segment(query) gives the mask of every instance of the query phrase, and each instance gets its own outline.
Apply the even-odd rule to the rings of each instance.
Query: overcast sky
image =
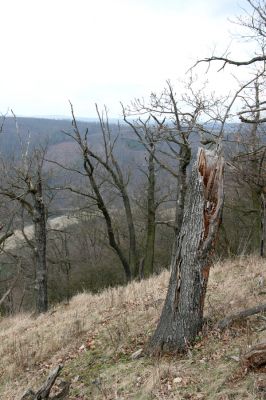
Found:
[[[223,52],[231,42],[230,32],[235,32],[238,28],[227,20],[241,13],[241,7],[246,8],[246,0],[22,0],[2,0],[0,32],[1,38],[0,113],[5,113],[8,108],[12,108],[17,115],[69,115],[68,98],[74,104],[77,115],[87,117],[94,116],[94,103],[106,104],[110,110],[110,114],[116,116],[120,111],[119,102],[128,103],[132,98],[145,96],[152,91],[158,91],[163,88],[165,81],[170,78],[174,82],[178,79],[183,79],[188,68],[199,58],[209,56],[216,45],[216,52]],[[231,87],[226,73],[220,73],[216,79],[217,91]],[[246,50],[235,41],[231,45],[233,54],[243,58]]]

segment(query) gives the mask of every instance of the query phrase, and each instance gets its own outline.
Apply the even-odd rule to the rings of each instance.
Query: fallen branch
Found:
[[[223,319],[218,322],[216,327],[221,330],[223,330],[226,328],[230,327],[235,321],[246,318],[253,315],[263,312],[266,312],[266,303],[259,305],[245,310],[234,313]]]
[[[47,399],[54,400],[63,400],[68,395],[69,391],[70,385],[68,382],[64,382],[63,385],[61,392],[54,396],[50,398],[49,399],[50,392],[59,374],[63,367],[62,365],[58,365],[54,370],[52,370],[48,377],[46,381],[36,393],[31,389],[28,389],[23,395],[21,399],[22,400],[49,400]]]
[[[253,346],[241,359],[242,366],[248,369],[253,368],[258,368],[263,366],[266,365],[266,342],[263,342]]]

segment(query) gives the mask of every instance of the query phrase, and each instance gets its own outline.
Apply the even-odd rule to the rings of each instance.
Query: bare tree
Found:
[[[212,122],[215,118],[217,121],[217,114],[210,115],[210,110],[219,103],[217,99],[205,97],[203,90],[196,90],[194,87],[195,82],[192,75],[185,86],[186,93],[179,96],[176,95],[172,84],[168,81],[165,89],[159,94],[152,93],[148,103],[141,99],[137,99],[128,107],[123,107],[123,113],[125,122],[130,126],[140,142],[144,147],[148,154],[150,176],[147,181],[150,183],[148,191],[149,197],[152,201],[147,203],[147,226],[154,226],[151,234],[147,236],[147,243],[154,241],[155,235],[155,212],[157,208],[155,207],[154,190],[155,184],[153,172],[155,164],[170,175],[170,176],[176,183],[175,218],[170,223],[166,222],[169,227],[174,228],[176,237],[179,233],[182,225],[187,187],[188,172],[192,159],[192,146],[193,136],[196,136],[202,140],[207,136],[210,143],[217,142],[220,135],[214,136],[212,130],[211,125],[202,124],[203,115],[207,121]],[[152,257],[149,257],[145,254],[145,268],[151,269],[151,263]],[[174,241],[173,255],[175,250],[176,241]],[[147,245],[146,252],[150,249]],[[220,130],[223,131],[223,123]],[[135,120],[131,119],[135,116]]]
[[[265,88],[265,84],[264,79],[258,78],[245,91],[242,95],[242,99],[244,103],[244,114],[249,114],[249,121],[253,121],[252,123],[244,121],[241,126],[242,130],[238,135],[237,144],[234,148],[234,153],[231,157],[230,164],[234,186],[234,190],[242,192],[245,191],[245,201],[242,206],[238,198],[237,202],[236,209],[243,214],[247,222],[249,216],[252,216],[251,220],[254,227],[254,236],[258,236],[260,230],[260,252],[261,256],[265,256],[265,225],[266,221],[265,208],[266,178],[266,150],[264,142],[265,140],[265,126],[260,122],[261,118],[260,104],[263,102],[263,96]],[[248,204],[244,204],[249,200]]]
[[[247,8],[242,16],[238,17],[235,23],[246,29],[246,33],[241,35],[244,41],[248,39],[251,43],[252,41],[256,47],[256,54],[252,57],[246,60],[236,60],[228,57],[229,48],[225,54],[217,56],[215,55],[197,61],[194,67],[200,63],[205,62],[210,63],[214,61],[220,62],[223,64],[219,69],[219,71],[223,69],[228,65],[237,66],[248,66],[252,65],[256,63],[260,64],[264,64],[266,60],[265,50],[266,28],[266,4],[265,0],[246,0],[247,4]]]
[[[131,280],[132,276],[137,271],[136,246],[136,238],[132,212],[130,201],[127,189],[129,176],[125,176],[115,156],[114,149],[116,143],[117,137],[112,138],[108,119],[106,112],[106,119],[100,114],[96,105],[100,123],[103,141],[103,154],[93,150],[89,144],[88,137],[89,133],[87,129],[84,135],[80,132],[77,120],[76,120],[72,104],[70,103],[71,108],[73,132],[65,132],[65,134],[72,138],[77,144],[81,151],[83,163],[83,173],[78,169],[59,164],[55,161],[51,160],[49,161],[56,163],[66,170],[81,175],[83,179],[88,179],[89,183],[89,188],[87,191],[76,186],[72,185],[63,188],[83,197],[90,201],[96,207],[103,217],[105,222],[109,244],[118,257],[123,267],[125,275],[127,281]],[[126,218],[129,236],[129,256],[127,257],[116,235],[112,214],[108,207],[108,202],[104,197],[103,190],[107,185],[111,185],[118,193],[121,196]]]
[[[132,130],[136,135],[139,141],[147,151],[146,161],[147,165],[147,172],[143,171],[145,173],[147,181],[146,220],[146,236],[144,257],[140,263],[144,265],[140,267],[140,274],[146,276],[150,275],[153,271],[154,265],[154,249],[155,243],[156,221],[156,211],[160,203],[155,197],[156,187],[156,163],[155,156],[159,142],[160,144],[160,126],[151,124],[150,117],[145,120],[140,120],[133,122],[128,119],[125,108],[122,106],[123,110],[124,120],[132,129]]]
[[[34,241],[29,240],[24,234],[25,239],[32,250],[34,255],[35,273],[36,307],[36,311],[40,313],[45,312],[48,308],[47,281],[46,247],[47,233],[46,220],[47,222],[47,206],[44,191],[44,177],[43,168],[45,149],[40,149],[30,150],[30,138],[25,141],[20,137],[16,117],[13,117],[17,127],[17,132],[21,150],[20,154],[14,155],[12,160],[7,160],[3,155],[1,158],[1,168],[2,174],[0,184],[0,195],[5,197],[18,204],[26,213],[34,227]]]
[[[205,62],[209,63],[218,62],[222,63],[219,71],[223,69],[228,65],[240,67],[251,67],[253,75],[255,70],[255,78],[244,86],[250,90],[250,84],[254,83],[255,96],[250,97],[250,93],[243,93],[241,97],[242,103],[242,109],[237,113],[241,122],[253,126],[250,131],[251,135],[249,145],[249,149],[236,156],[239,161],[245,162],[245,176],[244,180],[250,184],[260,199],[261,207],[260,211],[261,215],[261,245],[260,254],[264,255],[266,218],[265,211],[265,195],[266,191],[265,182],[265,151],[264,146],[259,147],[255,143],[257,136],[257,132],[264,130],[261,126],[266,122],[265,111],[266,100],[260,87],[265,87],[266,79],[265,73],[266,63],[265,47],[266,43],[266,4],[265,0],[247,0],[247,10],[243,16],[237,19],[237,23],[246,30],[246,34],[241,34],[244,41],[248,40],[255,45],[254,56],[246,60],[236,60],[228,56],[227,53],[221,56],[214,55],[197,61],[194,67],[200,63]],[[247,171],[247,161],[250,168],[252,164],[253,173],[251,170]]]
[[[166,100],[154,96],[155,101],[148,110],[157,120],[156,112],[173,118],[174,123],[163,122],[162,136],[179,163],[179,167],[171,173],[177,178],[179,192],[177,204],[176,219],[182,227],[176,225],[176,241],[173,247],[173,253],[171,265],[171,275],[167,295],[158,326],[146,349],[148,353],[153,354],[170,351],[184,351],[194,342],[197,335],[202,328],[204,301],[206,292],[211,259],[218,229],[220,225],[223,205],[223,167],[222,146],[224,131],[233,106],[247,85],[245,84],[231,97],[227,98],[221,103],[214,99],[205,100],[202,93],[197,95],[192,91],[192,97],[183,97],[182,107],[186,98],[187,110],[182,110],[173,93],[172,87],[168,88]],[[192,148],[191,141],[193,133],[201,137],[202,144],[214,147],[212,151],[203,149],[199,151],[197,160],[193,168],[189,184],[187,184],[187,177],[188,167],[192,159]],[[173,169],[156,153],[156,161],[170,171]],[[147,112],[147,107],[143,107],[143,112]]]
[[[247,67],[251,66],[257,68],[257,74],[265,78],[265,67],[266,57],[265,53],[266,27],[266,4],[265,0],[246,0],[248,5],[245,15],[237,19],[237,24],[245,28],[247,32],[246,34],[242,34],[243,41],[249,40],[250,42],[254,43],[255,52],[254,56],[246,60],[236,60],[228,57],[228,51],[221,56],[214,55],[197,61],[193,68],[200,63],[205,62],[209,64],[213,62],[221,62],[222,66],[219,68],[219,72],[228,65],[240,67],[244,66]],[[264,112],[265,110],[265,102],[264,100],[255,105],[254,103],[252,107],[249,106],[247,110],[243,110],[239,113],[240,121],[248,123],[261,123],[266,122],[266,118],[261,114],[259,120],[250,118],[245,116],[246,113],[254,113],[255,111]]]
[[[158,326],[146,349],[149,354],[156,354],[166,351],[185,351],[191,343],[195,341],[196,336],[202,328],[203,322],[203,310],[209,272],[212,250],[216,240],[216,236],[220,223],[223,204],[223,161],[221,155],[221,144],[224,127],[233,104],[239,98],[242,91],[258,78],[256,77],[249,82],[241,86],[235,94],[226,109],[224,116],[218,120],[220,124],[217,140],[217,145],[215,153],[200,150],[197,161],[193,169],[189,187],[186,196],[182,227],[177,238],[178,243],[172,260],[171,273],[167,296]],[[257,59],[253,59],[248,62],[237,63],[224,57],[213,57],[202,60],[207,62],[219,60],[224,62],[223,67],[227,64],[247,65],[257,61],[265,61],[264,55]],[[264,9],[259,16],[263,22],[265,28]],[[257,123],[263,122],[263,118],[257,118]],[[263,76],[264,68],[259,75]],[[261,9],[253,8],[257,12]],[[254,8],[254,3],[249,2]]]

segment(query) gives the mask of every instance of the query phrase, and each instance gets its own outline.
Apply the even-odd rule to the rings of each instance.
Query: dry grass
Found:
[[[59,362],[65,363],[64,377],[72,380],[71,399],[217,399],[221,400],[236,399],[257,399],[253,386],[254,377],[251,373],[241,379],[237,377],[238,365],[231,356],[237,356],[246,349],[248,345],[262,339],[263,332],[256,331],[262,322],[256,317],[250,318],[248,322],[234,327],[222,335],[207,326],[203,336],[186,357],[181,358],[165,357],[158,360],[145,358],[132,361],[130,355],[144,344],[155,327],[159,317],[169,278],[168,272],[164,272],[159,276],[138,283],[134,282],[125,287],[107,290],[98,295],[85,293],[75,296],[68,305],[59,305],[46,314],[36,318],[23,314],[10,318],[3,318],[0,323],[0,398],[7,400],[19,399],[23,390],[29,386],[35,387],[47,374],[51,367]],[[206,304],[206,312],[212,323],[237,310],[258,304],[266,299],[261,286],[262,278],[266,271],[266,263],[257,258],[247,257],[222,263],[218,262],[211,272]]]

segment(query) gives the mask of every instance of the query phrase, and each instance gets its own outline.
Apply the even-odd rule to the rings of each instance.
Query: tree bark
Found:
[[[179,159],[178,176],[178,192],[176,208],[176,215],[175,220],[176,230],[175,232],[177,236],[181,230],[183,218],[185,203],[185,199],[187,188],[187,168],[191,161],[191,149],[188,144],[180,144],[179,156],[180,160]]]
[[[261,230],[260,249],[260,255],[261,257],[265,257],[265,252],[266,234],[266,195],[263,193],[261,193]],[[266,191],[266,188],[265,189]]]
[[[36,309],[38,313],[42,313],[48,311],[47,275],[46,248],[47,235],[46,222],[46,211],[45,206],[43,201],[42,184],[40,173],[38,177],[38,181],[36,184],[36,191],[32,194],[34,199],[33,212],[34,231],[35,243],[35,247],[34,251],[35,255],[36,271]]]
[[[155,176],[154,153],[154,148],[152,147],[149,154],[148,175],[148,186],[147,209],[147,216],[146,239],[145,255],[144,264],[144,276],[148,276],[153,273],[154,257],[155,235],[155,213],[156,209],[155,202]]]
[[[122,189],[121,191],[126,217],[129,235],[129,265],[131,273],[132,274],[136,277],[138,276],[138,270],[137,253],[136,236],[135,231],[135,227],[134,225],[132,212],[129,197],[125,189]]]
[[[177,184],[178,184],[177,193],[176,207],[175,216],[175,234],[177,238],[179,234],[182,226],[183,219],[185,203],[185,199],[187,191],[187,169],[191,161],[191,147],[187,144],[180,144],[179,155],[178,177]],[[173,243],[172,250],[171,262],[175,261],[174,260],[177,249],[177,243],[176,239]]]
[[[177,242],[175,258],[173,257],[171,268],[171,275],[167,295],[161,316],[156,330],[145,351],[150,354],[156,354],[164,352],[176,352],[185,351],[195,340],[202,328],[204,303],[211,261],[211,256],[220,223],[223,203],[223,160],[220,156],[203,149],[199,149],[197,160],[193,168],[190,183],[186,196],[182,227]]]

